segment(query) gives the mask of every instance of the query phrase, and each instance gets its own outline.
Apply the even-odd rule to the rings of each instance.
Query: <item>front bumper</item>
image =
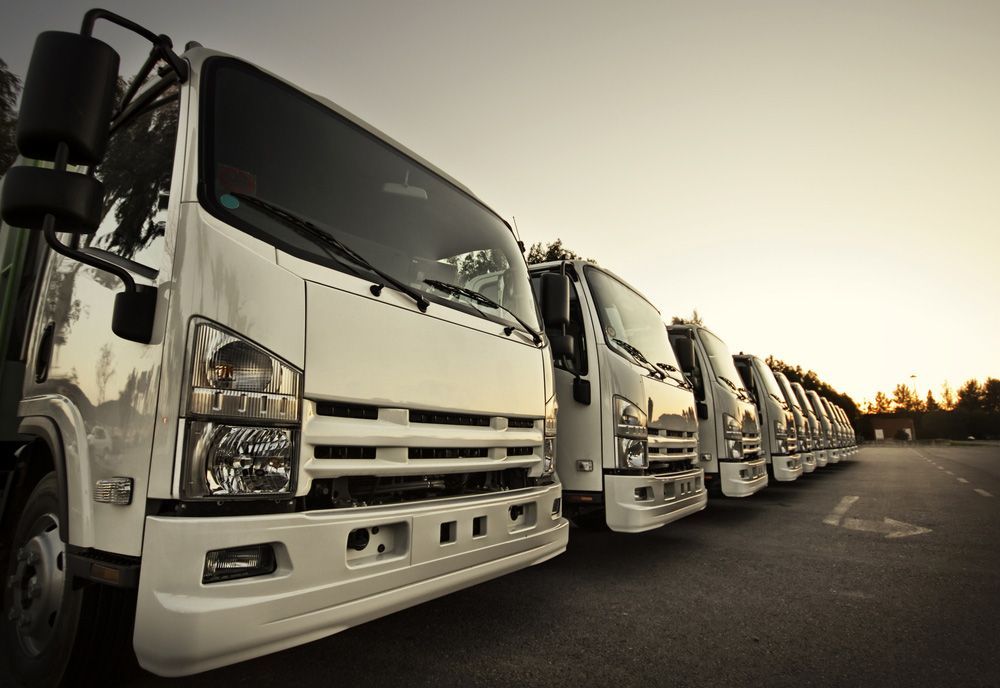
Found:
[[[842,457],[842,449],[832,449],[827,453],[829,454],[828,459],[829,463],[834,464],[839,463]]]
[[[776,481],[785,482],[795,481],[803,472],[803,463],[800,454],[796,453],[788,455],[771,455],[771,462],[773,473]]]
[[[800,453],[804,473],[812,473],[816,468],[816,460],[812,451],[807,452]]]
[[[828,457],[827,450],[815,450],[814,453],[817,467],[825,467],[828,462]]]
[[[605,516],[608,527],[615,532],[637,533],[654,529],[704,509],[707,503],[707,493],[704,482],[704,471],[700,467],[685,471],[662,475],[640,476],[618,475],[605,475]]]
[[[723,495],[730,497],[747,497],[766,487],[768,481],[765,458],[761,457],[750,461],[719,461],[719,470],[720,485]]]
[[[135,652],[143,668],[164,676],[179,676],[205,671],[308,642],[442,595],[544,561],[565,551],[568,540],[568,524],[559,511],[560,484],[501,494],[417,504],[259,516],[205,518],[147,517],[134,638]],[[271,542],[277,555],[277,570],[270,575],[210,584],[200,582],[208,550]],[[351,550],[346,544],[351,530],[378,527],[364,551]],[[481,519],[479,533],[473,537],[473,519]],[[509,508],[521,507],[516,519]],[[443,542],[449,532],[453,541]]]

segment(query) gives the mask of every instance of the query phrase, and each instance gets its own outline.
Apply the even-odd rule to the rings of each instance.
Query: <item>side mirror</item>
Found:
[[[701,420],[707,420],[709,417],[708,406],[705,401],[696,401],[696,405],[697,417]]]
[[[570,284],[568,276],[556,273],[544,273],[541,277],[541,297],[542,315],[546,328],[559,328],[569,324],[570,319],[569,306]]]
[[[97,230],[102,217],[103,185],[100,181],[90,176],[66,171],[26,166],[17,166],[10,169],[5,176],[0,204],[3,221],[13,227],[41,230],[47,214],[54,217],[53,231],[83,234],[90,234]]]
[[[40,34],[37,38],[25,80],[18,118],[16,141],[18,150],[27,158],[55,161],[60,143],[68,147],[67,164],[95,165],[101,161],[106,150],[119,66],[119,56],[113,48],[93,37],[68,32],[48,31]]]
[[[693,342],[688,336],[673,338],[670,340],[682,371],[689,374],[695,368]]]
[[[575,401],[584,405],[591,405],[591,388],[589,380],[587,380],[580,378],[575,378],[573,382],[573,397]]]
[[[575,342],[572,336],[568,335],[549,335],[549,341],[552,348],[552,355],[554,359],[565,358],[570,358],[574,356],[575,350]]]

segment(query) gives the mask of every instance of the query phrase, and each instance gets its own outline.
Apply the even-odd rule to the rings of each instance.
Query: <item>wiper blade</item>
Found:
[[[745,388],[738,386],[732,381],[720,374],[718,378],[725,382],[736,394],[741,401],[751,401],[749,394]]]
[[[423,281],[432,287],[451,294],[462,296],[482,305],[506,312],[529,334],[536,345],[542,344],[542,337],[516,313],[479,292],[470,288],[434,279],[424,279]],[[509,336],[515,328],[505,328]]]
[[[421,312],[425,312],[430,304],[421,294],[391,275],[381,270],[340,240],[329,234],[313,223],[276,204],[251,195],[238,192],[231,192],[232,195],[267,213],[284,221],[301,235],[313,241],[327,252],[334,259],[340,261],[333,251],[339,252],[357,264],[373,273],[415,301]],[[378,295],[383,287],[383,284],[375,284],[372,289],[373,294]]]
[[[666,377],[665,373],[653,365],[636,347],[621,339],[613,337],[612,341],[618,345],[633,357],[640,365],[648,370],[654,375],[662,379]]]
[[[687,389],[693,389],[691,383],[686,380],[680,370],[673,365],[659,362],[658,361],[655,365],[659,368],[672,372],[681,374],[681,378],[673,375],[667,375],[671,379],[679,383],[683,387]]]

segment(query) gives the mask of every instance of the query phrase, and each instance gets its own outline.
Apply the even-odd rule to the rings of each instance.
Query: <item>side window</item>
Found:
[[[101,250],[157,270],[163,263],[166,218],[178,131],[179,90],[173,85],[157,100],[159,104],[147,112],[133,117],[112,135],[105,159],[96,170],[96,176],[104,182],[105,192],[103,221],[87,244],[89,248]]]

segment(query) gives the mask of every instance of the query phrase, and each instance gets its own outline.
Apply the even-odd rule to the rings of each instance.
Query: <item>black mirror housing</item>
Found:
[[[4,177],[0,209],[3,221],[11,226],[28,229],[42,229],[45,216],[51,214],[55,220],[53,229],[57,232],[67,232],[77,234],[91,234],[96,231],[102,218],[103,184],[91,176],[66,171],[26,166],[18,166],[10,169]]]
[[[549,335],[549,339],[552,350],[552,354],[553,358],[570,358],[574,356],[575,350],[575,341],[571,335]]]
[[[569,324],[570,318],[569,307],[570,285],[569,277],[563,274],[547,272],[541,275],[542,315],[546,328],[560,328]]]
[[[16,140],[18,149],[25,158],[54,161],[59,144],[64,143],[68,148],[68,164],[97,165],[103,157],[108,143],[110,122],[115,96],[120,58],[115,50],[98,39],[73,33],[48,31],[38,35],[24,84],[18,119]]]
[[[116,294],[112,319],[112,330],[117,336],[130,341],[146,344],[151,343],[157,300],[157,288],[153,286],[141,285],[135,285],[134,291],[126,291]]]
[[[670,340],[679,364],[683,372],[689,373],[695,368],[693,342],[688,336],[672,338]]]

